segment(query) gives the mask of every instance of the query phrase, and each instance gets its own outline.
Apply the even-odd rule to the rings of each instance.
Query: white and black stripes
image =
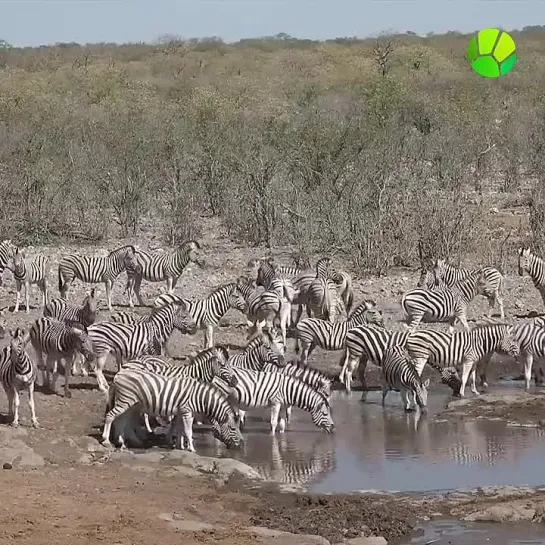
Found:
[[[346,320],[334,323],[324,320],[316,318],[306,318],[300,321],[296,327],[297,335],[295,349],[296,353],[299,353],[301,347],[301,353],[300,362],[306,363],[310,355],[316,346],[330,351],[343,349],[346,336],[348,330],[361,324],[368,323],[383,325],[383,319],[382,314],[373,301],[364,301],[357,306],[352,313]]]
[[[315,267],[316,273],[315,278],[310,285],[308,289],[308,304],[315,318],[320,318],[331,322],[335,322],[337,311],[338,296],[336,283],[330,277],[331,258],[320,258]]]
[[[66,299],[68,288],[75,278],[86,283],[98,283],[102,282],[105,284],[108,309],[112,312],[111,291],[114,282],[121,273],[129,268],[137,271],[139,266],[136,262],[136,251],[133,245],[127,245],[110,252],[106,257],[95,257],[75,255],[64,256],[59,263],[58,272],[59,291],[62,299]]]
[[[523,276],[525,271],[527,272],[537,290],[538,290],[545,306],[545,261],[531,252],[530,248],[519,248],[518,269],[518,275]]]
[[[9,262],[13,257],[16,250],[15,246],[9,238],[0,242],[0,286],[3,282],[2,277],[3,273],[8,266]]]
[[[24,330],[18,328],[14,332],[10,332],[11,337],[10,344],[4,347],[0,352],[0,380],[8,399],[9,409],[9,416],[12,426],[19,426],[19,421],[20,391],[28,389],[29,401],[29,405],[32,425],[36,428],[39,426],[35,411],[34,388],[36,377],[36,368],[25,349],[27,338]]]
[[[331,415],[331,410],[328,400],[315,390],[300,380],[280,373],[272,373],[235,369],[238,381],[236,386],[230,388],[222,382],[217,381],[218,385],[228,394],[230,394],[236,399],[242,424],[244,420],[244,412],[249,409],[264,407],[271,407],[271,435],[275,434],[281,406],[295,406],[303,410],[310,412],[313,423],[328,434],[334,430],[334,425]],[[280,432],[284,432],[284,427],[281,422]]]
[[[206,297],[204,298],[192,301],[181,298],[174,294],[163,294],[157,297],[154,302],[154,307],[160,307],[171,302],[179,302],[184,301],[187,306],[188,311],[199,329],[205,329],[204,346],[206,348],[213,346],[213,329],[218,326],[220,321],[227,312],[231,308],[246,314],[249,311],[247,305],[237,288],[237,284],[233,282],[219,287]]]
[[[95,322],[97,313],[97,301],[95,297],[95,288],[92,288],[89,294],[84,299],[81,305],[70,303],[60,298],[53,299],[44,307],[43,314],[45,316],[69,323],[81,324],[85,328],[91,325]]]
[[[215,386],[190,378],[170,378],[138,369],[123,369],[115,376],[110,392],[102,437],[104,446],[111,445],[109,438],[113,421],[137,405],[148,414],[162,417],[179,416],[182,421],[189,450],[194,451],[192,436],[193,413],[204,413],[212,421],[214,436],[230,447],[240,446],[242,440],[236,415],[226,396]],[[119,436],[119,443],[124,444],[123,436]],[[181,442],[176,446],[181,446]]]
[[[278,367],[285,366],[285,346],[274,332],[267,334],[263,334],[249,342],[242,353],[230,355],[230,363],[237,368],[258,371],[262,370],[268,362]]]
[[[34,259],[26,261],[24,253],[17,248],[12,259],[12,270],[16,285],[16,301],[14,311],[18,313],[21,295],[21,288],[24,287],[26,308],[26,313],[29,314],[29,307],[30,285],[37,285],[42,293],[44,308],[48,301],[47,278],[47,268],[48,260],[45,256],[37,255]]]
[[[185,243],[172,252],[147,252],[140,250],[138,254],[139,271],[128,270],[128,275],[127,290],[129,294],[129,304],[133,306],[132,297],[133,291],[136,296],[140,305],[144,304],[140,294],[141,283],[143,279],[150,282],[157,282],[166,281],[168,293],[172,293],[176,285],[179,278],[189,263],[194,262],[201,266],[205,263],[199,257],[198,252],[201,248],[199,243],[193,240]]]
[[[387,393],[391,390],[400,390],[405,410],[408,411],[413,408],[413,403],[418,405],[421,409],[425,409],[427,402],[427,389],[429,385],[429,378],[423,383],[406,349],[402,346],[397,345],[386,348],[382,362],[382,375],[384,383],[382,395],[382,404],[384,405]],[[414,402],[410,400],[413,398]]]
[[[483,274],[479,272],[471,275],[451,287],[445,287],[434,290],[415,288],[405,293],[402,298],[401,304],[407,315],[407,327],[412,330],[416,329],[422,320],[429,322],[436,322],[449,321],[449,331],[454,331],[454,325],[458,319],[468,331],[469,327],[467,320],[467,308],[470,302],[478,295],[483,293],[485,288],[485,280]]]

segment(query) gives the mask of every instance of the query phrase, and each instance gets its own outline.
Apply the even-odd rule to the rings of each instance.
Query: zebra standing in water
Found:
[[[129,270],[126,290],[129,294],[129,303],[131,307],[133,306],[132,299],[132,293],[136,295],[140,307],[144,305],[140,292],[142,280],[153,282],[157,282],[166,281],[167,293],[173,293],[178,280],[189,263],[192,262],[203,268],[205,262],[199,258],[199,251],[201,247],[197,241],[193,240],[185,243],[171,253],[146,252],[141,250],[138,253],[138,262],[141,267],[137,270]]]
[[[368,300],[360,303],[348,317],[346,320],[334,323],[317,318],[306,318],[300,321],[296,327],[297,334],[295,348],[295,352],[299,353],[301,344],[302,348],[300,362],[306,364],[310,355],[316,346],[328,351],[342,350],[348,330],[361,324],[368,323],[383,325],[383,317],[381,311],[376,308],[376,302]]]
[[[108,355],[113,354],[117,360],[118,372],[121,368],[123,360],[133,359],[145,354],[155,353],[158,346],[164,345],[172,333],[176,319],[184,320],[184,325],[190,333],[195,331],[195,324],[182,305],[170,304],[155,310],[138,323],[128,324],[104,321],[90,326],[88,330],[97,358],[94,370],[99,390],[107,395],[108,385],[103,375],[103,371]],[[183,311],[185,316],[180,315]]]
[[[516,357],[520,354],[520,348],[514,337],[514,325],[497,324],[479,324],[469,331],[459,331],[452,333],[433,330],[419,331],[410,334],[406,341],[406,349],[415,363],[416,370],[421,374],[425,364],[431,361],[457,367],[462,365],[460,396],[464,397],[467,381],[471,373],[471,389],[474,394],[479,394],[476,388],[476,364],[488,355],[497,352]]]
[[[524,272],[526,271],[530,277],[534,285],[540,294],[543,302],[545,306],[545,261],[541,258],[531,252],[530,248],[519,248],[518,273],[520,276],[524,276]]]
[[[181,418],[189,450],[195,452],[192,435],[193,413],[204,413],[212,421],[214,437],[225,443],[228,448],[240,446],[243,442],[236,413],[224,393],[214,385],[201,382],[190,377],[170,378],[138,369],[127,368],[120,371],[114,378],[109,395],[102,437],[104,446],[110,446],[110,430],[115,419],[126,414],[129,418],[134,407],[151,415],[165,417],[174,416],[176,426]],[[124,446],[124,439],[122,434],[118,439],[122,449]],[[181,449],[181,434],[177,433],[180,442],[175,446]]]
[[[31,421],[34,428],[40,427],[35,413],[34,388],[36,377],[36,372],[34,364],[25,350],[25,346],[28,341],[25,331],[19,328],[14,331],[10,331],[11,338],[9,346],[5,346],[0,353],[0,379],[8,400],[9,408],[9,413],[8,417],[11,421],[12,426],[17,427],[19,423],[20,392],[25,389],[28,389],[28,400],[31,416]]]
[[[137,271],[140,267],[136,259],[136,249],[131,245],[126,245],[111,252],[105,257],[93,257],[76,255],[72,254],[63,257],[59,263],[58,272],[59,291],[62,299],[66,300],[67,292],[69,287],[75,278],[87,283],[96,283],[103,282],[105,285],[108,309],[112,312],[111,292],[113,284],[120,274],[125,270]]]
[[[246,315],[248,311],[247,304],[241,296],[237,288],[237,284],[233,282],[219,287],[206,297],[195,301],[184,299],[174,294],[163,294],[157,297],[154,302],[154,307],[160,307],[172,302],[185,302],[189,312],[199,329],[205,329],[204,344],[204,348],[209,348],[213,346],[213,336],[214,328],[219,326],[220,321],[229,309],[234,309],[239,311]]]
[[[43,298],[43,306],[45,307],[48,302],[47,277],[47,268],[48,258],[40,255],[36,256],[33,260],[27,262],[25,258],[25,254],[17,248],[13,256],[11,269],[13,273],[16,285],[16,300],[14,313],[18,313],[19,309],[22,288],[24,285],[26,309],[26,313],[29,314],[29,306],[30,286],[36,284],[40,288]]]
[[[489,305],[489,311],[488,316],[491,317],[496,302],[499,306],[501,319],[505,318],[503,298],[504,278],[500,271],[493,267],[485,267],[481,269],[472,269],[458,268],[448,264],[444,259],[437,259],[434,265],[433,274],[437,285],[444,285],[451,287],[473,274],[477,274],[482,272],[486,286],[483,295],[488,299]]]
[[[39,367],[43,368],[43,384],[54,392],[58,373],[58,363],[60,359],[64,359],[65,381],[64,394],[66,398],[71,398],[71,393],[69,389],[69,380],[71,369],[68,359],[74,359],[79,351],[88,361],[94,361],[95,357],[90,337],[85,330],[48,317],[42,317],[35,321],[29,333],[29,338],[38,358]],[[46,353],[46,363],[43,362],[43,353]]]
[[[410,412],[416,404],[422,409],[426,408],[428,389],[430,380],[422,381],[421,376],[417,371],[409,355],[403,346],[396,345],[390,347],[385,350],[382,362],[382,375],[384,383],[382,394],[382,405],[384,406],[386,396],[390,390],[400,390],[405,410]],[[414,400],[412,403],[409,396],[412,395]]]
[[[336,285],[330,276],[331,259],[326,257],[319,260],[316,265],[316,275],[310,286],[308,291],[309,297],[309,306],[315,318],[327,320],[333,323],[336,319],[338,302],[338,294]]]
[[[449,321],[449,332],[454,331],[454,326],[457,320],[461,322],[465,329],[469,332],[469,326],[467,320],[467,308],[469,304],[476,296],[484,293],[487,288],[487,282],[483,272],[478,272],[467,277],[458,283],[449,288],[445,287],[430,291],[422,288],[415,288],[405,293],[402,298],[401,304],[408,317],[406,326],[414,332],[424,318],[428,322],[436,322]]]
[[[332,419],[329,401],[321,394],[299,379],[279,373],[271,373],[236,369],[237,385],[231,388],[221,381],[214,378],[214,382],[228,395],[236,399],[241,425],[243,425],[246,411],[253,408],[271,407],[270,421],[271,425],[271,435],[275,434],[278,423],[281,406],[295,406],[303,410],[310,412],[313,423],[327,433],[333,433],[335,425]],[[281,418],[280,425],[280,434],[285,431],[285,421]]]
[[[0,244],[0,287],[3,283],[2,275],[5,269],[8,268],[9,261],[13,258],[16,250],[15,246],[10,239],[5,239]]]

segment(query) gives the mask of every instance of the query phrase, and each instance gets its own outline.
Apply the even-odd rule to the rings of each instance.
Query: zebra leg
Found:
[[[26,308],[26,314],[29,314],[29,297],[30,287],[28,282],[25,282],[24,285],[25,298]]]
[[[274,436],[278,425],[279,416],[281,405],[281,404],[276,402],[271,405],[270,421],[271,427],[271,429],[270,434]]]
[[[123,359],[121,355],[117,353],[116,352],[115,358],[116,358],[117,370],[118,372],[121,370],[123,362]]]
[[[112,283],[109,279],[105,281],[105,286],[107,302],[108,309],[110,312],[113,311],[111,297]]]
[[[71,369],[72,365],[68,365],[68,362],[66,358],[65,360],[64,371],[65,375],[64,396],[66,398],[71,398],[72,396],[69,386],[70,381]]]
[[[239,409],[238,410],[240,426],[240,430],[243,431],[245,427],[245,417],[246,411]]]
[[[13,399],[12,397],[13,403],[13,419],[10,426],[17,427],[19,426],[19,415],[20,399],[20,395],[18,389],[15,387],[13,387],[12,393]]]
[[[382,405],[384,408],[385,404],[385,400],[389,391],[389,388],[386,386],[384,386],[382,390]]]
[[[46,367],[51,375],[52,374],[49,384],[50,384],[49,388],[51,392],[56,393],[56,382],[58,378],[58,366],[57,359],[53,357],[53,355],[48,354],[46,358]]]
[[[416,330],[419,325],[421,322],[424,316],[425,312],[421,311],[414,311],[408,316],[408,320],[406,324],[404,324],[405,327],[412,330]]]
[[[98,388],[102,393],[107,394],[108,392],[108,384],[104,376],[103,371],[108,354],[109,353],[105,353],[98,357],[97,358],[95,366],[95,370],[94,370],[97,381]]]
[[[305,341],[299,341],[302,347],[301,352],[300,360],[299,360],[301,364],[307,365],[310,346],[310,343],[309,343]]]
[[[39,286],[42,292],[43,305],[44,307],[48,304],[49,300],[48,293],[47,282],[45,278],[40,281]]]
[[[34,428],[39,428],[39,423],[36,414],[35,410],[34,389],[34,382],[31,382],[28,387],[28,403],[31,415],[31,421]]]
[[[366,358],[360,358],[359,362],[358,373],[358,378],[360,382],[362,390],[362,394],[360,400],[360,401],[365,402],[367,398],[368,390],[365,374],[367,365],[368,362]]]
[[[193,433],[192,435],[193,427],[193,413],[183,413],[181,416],[184,432],[184,434],[187,440],[187,450],[191,452],[195,452],[193,441]]]
[[[14,388],[10,387],[5,387],[4,385],[4,390],[6,394],[8,401],[8,419],[10,423],[13,422],[14,418]]]
[[[174,290],[174,284],[172,276],[166,279],[167,285],[167,293],[172,294]]]
[[[285,418],[286,424],[289,424],[291,422],[292,406],[290,405],[286,405],[285,408]]]
[[[144,413],[144,421],[146,429],[146,430],[149,434],[153,434],[154,432],[150,426],[149,417],[148,413]]]
[[[133,291],[136,296],[139,306],[144,306],[144,302],[142,298],[140,290],[141,290],[142,276],[139,275],[134,278],[132,286]]]
[[[14,311],[14,313],[18,313],[19,309],[21,294],[22,283],[18,281],[16,281],[16,301]]]
[[[480,393],[477,389],[476,384],[476,365],[474,365],[471,374],[471,389],[472,393],[476,395],[480,395]]]
[[[470,374],[473,368],[474,363],[470,360],[465,359],[462,364],[462,374],[460,392],[460,397],[465,397],[465,388]]]
[[[531,374],[534,356],[534,355],[526,351],[525,356],[524,368],[525,384],[525,389],[527,390],[530,388]]]
[[[500,316],[503,321],[505,318],[505,314],[503,296],[498,292],[496,292],[495,298],[495,302],[498,304],[500,312]]]
[[[214,326],[210,324],[207,324],[205,329],[204,342],[204,347],[205,349],[214,347],[213,346],[213,338]]]

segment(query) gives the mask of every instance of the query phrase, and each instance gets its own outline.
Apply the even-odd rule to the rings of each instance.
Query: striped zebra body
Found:
[[[429,386],[429,379],[423,382],[420,375],[417,371],[407,351],[403,346],[396,345],[390,347],[385,350],[384,357],[382,361],[382,375],[384,383],[382,395],[382,403],[384,407],[386,394],[391,390],[400,390],[404,406],[406,411],[410,411],[416,404],[422,409],[426,408],[427,400],[427,390]],[[411,402],[410,396],[415,400]]]
[[[16,314],[19,310],[22,286],[24,287],[26,308],[26,313],[29,314],[30,285],[38,285],[43,297],[44,308],[48,301],[47,278],[47,268],[48,258],[40,255],[31,260],[26,260],[24,252],[22,252],[17,248],[12,259],[12,269],[16,285],[16,301],[14,311]]]
[[[488,317],[492,316],[493,308],[497,302],[500,310],[501,319],[505,318],[503,298],[504,278],[500,271],[493,267],[486,267],[478,269],[472,269],[458,268],[448,264],[442,259],[438,259],[434,266],[433,273],[437,284],[444,283],[447,287],[451,287],[459,283],[472,275],[477,275],[482,273],[484,285],[482,295],[488,299],[489,303],[489,308]]]
[[[141,370],[142,369],[123,369],[115,376],[109,396],[102,437],[104,446],[111,446],[109,438],[112,424],[116,418],[129,415],[135,406],[137,410],[142,410],[150,415],[165,417],[173,416],[175,429],[182,423],[189,450],[195,452],[192,435],[193,413],[204,413],[213,422],[213,435],[230,447],[237,447],[241,445],[242,439],[236,414],[224,393],[214,385],[205,383],[189,377],[171,378]],[[124,437],[120,434],[119,443],[124,447]],[[180,440],[176,446],[181,449],[181,434],[177,434]]]
[[[16,251],[16,247],[9,238],[0,242],[0,286],[3,282],[2,276],[10,261],[13,257]]]
[[[274,332],[270,334],[263,334],[249,342],[242,353],[230,355],[230,361],[233,366],[242,369],[257,371],[263,370],[264,366],[269,363],[281,368],[285,366],[285,348],[283,343]]]
[[[475,382],[476,364],[487,355],[497,352],[517,357],[520,351],[519,346],[514,337],[514,327],[510,325],[500,324],[491,325],[479,325],[468,331],[459,331],[452,333],[428,330],[412,332],[406,341],[406,349],[413,360],[420,375],[426,363],[433,362],[449,366],[462,367],[460,394],[463,398],[465,392],[465,386],[471,373],[471,389],[473,393],[478,394]]]
[[[30,412],[32,425],[36,428],[39,426],[35,411],[34,390],[36,375],[35,367],[33,363],[25,349],[26,341],[26,335],[24,330],[17,328],[14,332],[10,332],[11,336],[10,344],[4,347],[0,352],[0,379],[8,400],[9,408],[9,413],[8,417],[11,422],[12,426],[18,427],[19,422],[20,391],[27,389],[28,391]]]
[[[92,288],[89,293],[84,299],[81,305],[70,303],[60,298],[53,299],[44,307],[43,316],[53,318],[60,321],[81,324],[85,329],[95,322],[97,314],[97,301],[95,297],[95,288]]]
[[[485,286],[485,281],[482,272],[470,276],[449,288],[445,287],[434,290],[428,290],[420,288],[415,288],[405,293],[402,298],[401,304],[408,317],[406,327],[414,331],[423,319],[428,322],[449,322],[449,331],[454,331],[454,326],[457,320],[461,322],[465,329],[469,332],[469,326],[467,322],[467,308],[469,304],[477,295],[482,294]]]
[[[330,276],[335,283],[341,300],[347,315],[350,314],[352,308],[354,297],[352,287],[352,278],[350,274],[344,271],[332,271]]]
[[[325,374],[314,368],[294,362],[286,364],[285,367],[280,368],[272,364],[266,364],[263,368],[263,372],[278,372],[299,379],[317,391],[329,400],[331,395],[331,385],[333,381],[332,377]],[[291,420],[292,405],[284,406],[286,418],[286,424],[289,424]]]
[[[359,363],[358,374],[362,387],[362,401],[365,401],[367,396],[367,384],[365,378],[365,372],[368,361],[380,367],[386,349],[392,346],[398,345],[403,346],[409,334],[407,331],[391,331],[375,325],[361,325],[349,330],[346,335],[345,346],[345,352],[342,360],[342,369],[338,379],[344,383],[347,392],[351,393],[351,382],[353,373]]]
[[[331,258],[321,258],[316,265],[316,273],[315,278],[309,286],[308,293],[309,306],[313,314],[313,317],[335,322],[338,304],[338,297],[337,286],[330,276]]]
[[[200,266],[205,264],[199,257],[200,246],[198,242],[193,240],[183,244],[173,252],[152,252],[138,251],[138,262],[141,267],[139,271],[130,271],[128,274],[128,280],[126,289],[129,294],[129,304],[133,307],[132,298],[132,294],[135,294],[140,305],[144,305],[140,292],[141,284],[142,280],[153,282],[159,282],[166,281],[167,292],[172,294],[180,277],[189,263],[194,262]]]
[[[437,280],[433,270],[429,270],[423,269],[421,273],[416,287],[431,290],[442,289],[440,288],[449,287],[441,280]]]
[[[219,287],[206,297],[195,301],[183,299],[174,294],[164,294],[157,297],[154,302],[154,307],[160,307],[170,302],[179,301],[184,301],[187,306],[189,313],[195,322],[197,327],[205,330],[204,343],[204,348],[209,348],[213,346],[213,336],[214,328],[219,326],[220,321],[230,309],[234,309],[246,314],[248,310],[246,303],[238,291],[237,283],[230,283]]]
[[[76,278],[83,282],[95,284],[101,282],[105,284],[108,309],[112,312],[111,290],[115,281],[124,270],[131,269],[138,269],[139,266],[136,260],[136,249],[131,245],[127,245],[119,248],[111,252],[106,257],[95,257],[75,255],[68,255],[63,257],[59,263],[58,270],[58,274],[59,290],[61,298],[66,300],[67,292],[72,282]]]
[[[517,324],[513,326],[513,336],[520,349],[519,357],[524,363],[525,389],[529,389],[531,380],[533,363],[535,359],[540,360],[545,360],[545,330],[540,324],[543,318],[539,318],[533,321]],[[488,386],[486,380],[486,371],[492,355],[488,354],[479,362],[478,369],[482,386]],[[536,377],[540,375],[536,369]],[[538,378],[536,378],[536,384],[538,383]]]
[[[530,277],[535,287],[540,294],[544,305],[545,305],[545,260],[544,260],[531,252],[530,248],[519,248],[518,273],[520,276],[524,276],[524,272],[526,271]]]
[[[92,362],[95,358],[92,342],[87,332],[82,328],[59,321],[49,317],[44,317],[37,319],[30,330],[29,335],[31,343],[38,357],[38,367],[43,369],[43,385],[55,392],[58,375],[58,366],[59,360],[64,359],[65,379],[64,393],[65,397],[70,398],[69,383],[71,366],[78,352],[86,359]],[[45,366],[43,359],[44,352],[46,356]],[[72,359],[71,364],[67,362]]]
[[[383,325],[383,320],[382,313],[376,308],[376,304],[372,301],[364,301],[357,306],[352,313],[346,320],[334,323],[317,318],[306,318],[300,321],[296,327],[297,334],[295,350],[298,354],[302,346],[300,362],[306,364],[309,356],[316,346],[329,351],[339,350],[343,349],[348,330],[365,323],[371,323],[379,325]]]
[[[236,369],[238,381],[236,386],[229,388],[225,383],[215,380],[219,387],[228,395],[232,395],[237,401],[241,423],[243,426],[245,413],[249,409],[271,407],[271,435],[275,434],[278,423],[279,414],[281,406],[295,406],[303,410],[310,412],[313,423],[328,434],[334,430],[334,425],[331,415],[331,410],[328,400],[322,395],[299,379],[279,373],[273,373]],[[280,423],[280,433],[284,433],[285,425],[284,418]]]
[[[97,358],[96,365],[94,369],[99,389],[104,393],[108,393],[108,385],[103,375],[103,371],[108,355],[112,354],[115,356],[119,371],[124,360],[134,359],[146,354],[156,354],[158,349],[168,341],[178,319],[183,323],[183,327],[194,328],[194,323],[181,305],[171,304],[157,309],[153,309],[152,313],[144,317],[139,323],[128,324],[112,322],[102,322],[92,325],[88,329]]]

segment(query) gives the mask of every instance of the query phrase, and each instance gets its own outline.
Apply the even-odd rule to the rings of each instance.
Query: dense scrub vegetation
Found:
[[[0,215],[0,234],[28,243],[68,237],[97,241],[112,236],[137,236],[142,225],[157,220],[168,244],[199,235],[203,215],[217,215],[234,239],[251,244],[290,244],[301,250],[339,250],[361,270],[382,272],[394,265],[417,265],[419,261],[440,254],[455,260],[477,253],[480,261],[497,261],[510,229],[493,218],[507,207],[525,206],[536,247],[545,253],[545,153],[545,97],[543,93],[545,29],[536,26],[514,34],[520,58],[512,73],[497,80],[486,80],[471,72],[464,55],[469,37],[458,33],[422,38],[409,34],[366,40],[341,39],[325,42],[293,39],[284,35],[228,45],[216,40],[182,42],[168,38],[156,44],[66,44],[32,49],[0,48],[0,183],[3,199]]]

